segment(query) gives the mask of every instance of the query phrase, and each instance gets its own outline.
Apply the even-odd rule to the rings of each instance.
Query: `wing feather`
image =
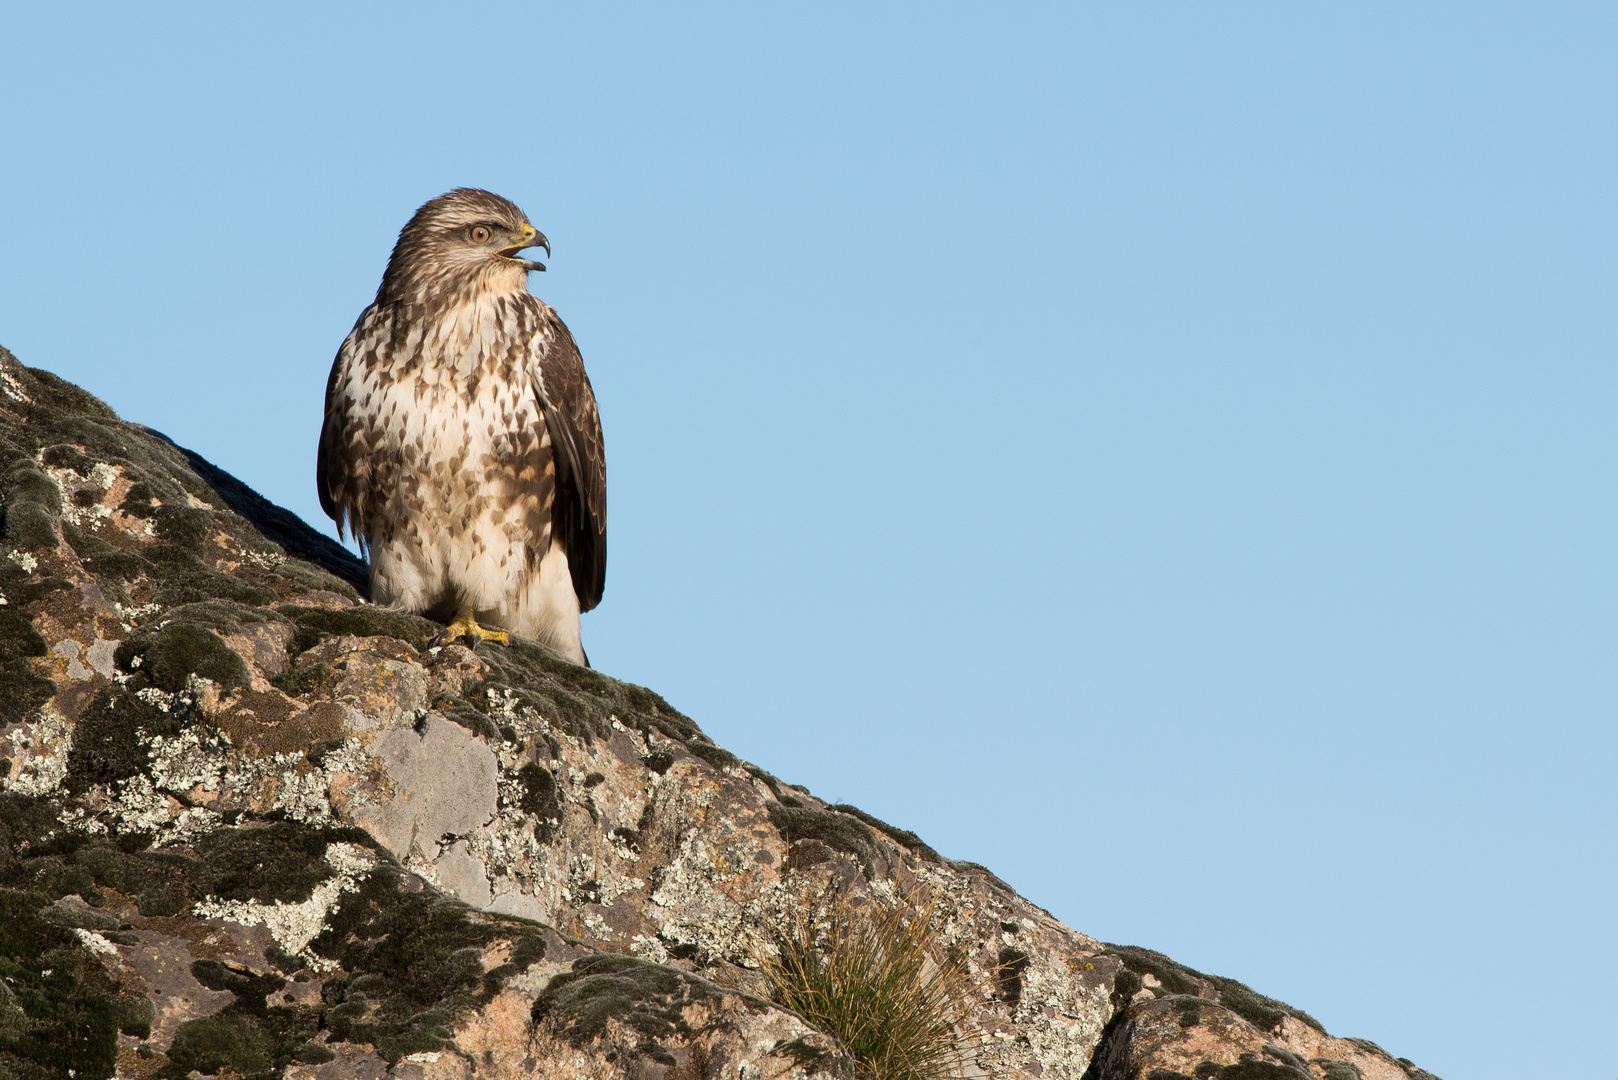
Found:
[[[604,441],[596,400],[576,343],[566,326],[547,305],[544,310],[543,338],[546,342],[538,358],[540,405],[555,455],[557,488],[552,517],[553,533],[564,545],[581,611],[589,611],[599,604],[604,590],[606,563],[606,486]]]

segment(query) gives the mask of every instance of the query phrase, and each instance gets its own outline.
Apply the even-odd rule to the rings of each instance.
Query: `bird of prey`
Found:
[[[441,638],[507,642],[506,631],[532,638],[585,666],[578,616],[598,605],[604,588],[606,544],[604,445],[597,404],[574,339],[554,310],[527,291],[527,274],[546,267],[518,253],[549,244],[515,204],[486,190],[461,188],[426,202],[402,229],[377,294],[338,350],[328,381],[316,476],[321,505],[343,534],[350,530],[369,556],[371,601],[449,623]]]

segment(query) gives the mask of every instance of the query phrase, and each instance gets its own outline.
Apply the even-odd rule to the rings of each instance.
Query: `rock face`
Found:
[[[429,648],[434,624],[360,602],[364,568],[342,549],[214,467],[0,349],[0,780],[0,1077],[624,1077],[671,1080],[869,1075],[849,1045],[774,1002],[766,963],[792,925],[825,900],[929,910],[938,956],[953,955],[976,981],[957,1039],[963,1075],[1056,1078],[1302,1077],[1367,1080],[1428,1075],[1365,1041],[1332,1039],[1305,1013],[1144,950],[1101,944],[1061,924],[978,865],[945,859],[918,838],[846,806],[832,806],[721,749],[654,692],[573,666],[536,646]]]

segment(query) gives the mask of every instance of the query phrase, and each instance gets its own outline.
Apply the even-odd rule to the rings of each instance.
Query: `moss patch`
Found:
[[[228,900],[297,903],[308,899],[316,886],[330,877],[332,872],[325,858],[328,843],[344,842],[376,850],[377,844],[365,830],[351,827],[317,827],[291,822],[274,822],[265,825],[220,829],[199,840],[196,845],[197,858],[206,868],[208,892]]]
[[[79,793],[94,785],[120,781],[144,771],[149,763],[148,745],[151,736],[176,734],[180,728],[180,718],[140,699],[123,686],[113,685],[101,689],[83,710],[73,733],[65,785],[70,792]]]
[[[518,769],[517,778],[523,788],[523,795],[518,807],[521,811],[532,818],[532,827],[535,837],[542,842],[549,842],[554,837],[562,819],[563,813],[554,776],[549,770],[531,761]]]
[[[55,1080],[112,1077],[116,1066],[118,1018],[121,1014],[118,989],[95,956],[77,938],[71,929],[42,920],[38,913],[49,901],[37,893],[0,888],[0,988],[0,1075]]]
[[[391,1063],[411,1053],[445,1049],[454,1018],[491,1000],[507,979],[544,957],[546,943],[540,929],[515,918],[484,915],[427,891],[402,891],[398,870],[385,865],[369,875],[357,893],[347,894],[312,947],[318,954],[340,962],[348,977],[326,984],[324,1017],[331,1030],[331,1041],[369,1042]],[[486,948],[500,941],[511,942],[511,961],[485,974],[480,960]]]
[[[816,839],[833,849],[853,856],[861,865],[862,871],[868,879],[872,876],[878,852],[876,840],[871,828],[858,819],[837,813],[804,807],[789,807],[777,802],[768,802],[766,808],[771,822],[785,837],[788,845],[801,839]]]
[[[623,955],[602,954],[575,961],[572,971],[555,976],[535,1000],[531,1015],[577,1048],[603,1035],[610,1021],[617,1021],[640,1036],[639,1051],[669,1065],[674,1062],[660,1042],[676,1035],[689,1039],[694,1033],[682,1014],[687,1005],[719,994],[716,989],[677,970]]]
[[[1028,967],[1031,961],[1027,953],[1016,949],[1006,948],[1001,950],[995,972],[995,979],[1000,998],[1014,1009],[1020,1001],[1023,989],[1022,975]]]
[[[1314,1080],[1313,1074],[1305,1067],[1301,1068],[1286,1061],[1264,1061],[1256,1053],[1249,1051],[1241,1054],[1240,1058],[1235,1064],[1223,1065],[1210,1061],[1201,1062],[1192,1072],[1196,1080]]]
[[[165,623],[156,631],[140,631],[119,645],[115,653],[115,661],[119,667],[144,678],[151,685],[170,692],[177,692],[185,688],[192,673],[210,679],[226,691],[249,683],[249,674],[244,661],[213,631],[202,625],[177,619]]]
[[[834,804],[830,809],[856,817],[869,826],[910,850],[923,860],[937,864],[943,861],[935,850],[921,840],[915,833],[892,826],[850,804]]]
[[[1212,976],[1180,965],[1160,953],[1135,947],[1107,944],[1107,953],[1120,959],[1124,966],[1115,978],[1113,997],[1114,1009],[1122,1008],[1141,985],[1135,985],[1126,997],[1122,992],[1126,981],[1138,982],[1142,975],[1150,974],[1158,980],[1161,988],[1153,989],[1157,996],[1182,995],[1209,998],[1263,1030],[1271,1032],[1278,1031],[1283,1018],[1290,1016],[1323,1033],[1324,1027],[1311,1016],[1284,1003],[1259,994],[1240,982],[1219,976]],[[1125,970],[1135,974],[1135,980],[1126,980]]]
[[[257,973],[205,958],[192,963],[192,976],[209,989],[232,992],[236,1000],[215,1014],[185,1022],[177,1031],[168,1052],[170,1063],[159,1075],[181,1080],[193,1071],[211,1075],[226,1071],[255,1080],[269,1080],[299,1056],[319,1029],[318,1009],[306,1007],[269,1006],[267,996],[285,985],[287,980],[273,973]]]
[[[693,754],[699,753],[698,744],[712,747],[694,723],[653,692],[632,684],[619,682],[590,669],[578,667],[535,644],[518,640],[509,646],[484,648],[477,653],[490,669],[484,680],[467,686],[461,704],[482,714],[490,711],[488,691],[493,691],[497,700],[510,700],[520,707],[530,709],[561,730],[588,743],[610,736],[612,718],[645,736],[654,733],[689,744]],[[479,731],[477,718],[456,715],[453,719],[472,730]],[[713,747],[729,763],[735,763],[734,756]]]
[[[427,640],[441,628],[428,619],[371,605],[361,605],[336,611],[286,603],[277,610],[301,628],[316,635],[387,636],[403,641],[419,650],[425,649]],[[307,639],[300,639],[303,648],[309,647],[313,642],[302,644]]]
[[[20,566],[0,552],[0,593],[7,601],[0,609],[0,725],[25,722],[55,694],[55,684],[35,672],[28,658],[46,655],[46,642],[34,627],[29,606],[71,586],[66,580],[53,577],[32,579]]]

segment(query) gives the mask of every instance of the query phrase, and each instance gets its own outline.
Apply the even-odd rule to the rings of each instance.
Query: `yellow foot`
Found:
[[[470,608],[462,608],[446,628],[434,636],[428,645],[433,646],[464,639],[468,647],[475,650],[482,641],[492,641],[505,645],[510,645],[508,634],[503,631],[479,627]]]

